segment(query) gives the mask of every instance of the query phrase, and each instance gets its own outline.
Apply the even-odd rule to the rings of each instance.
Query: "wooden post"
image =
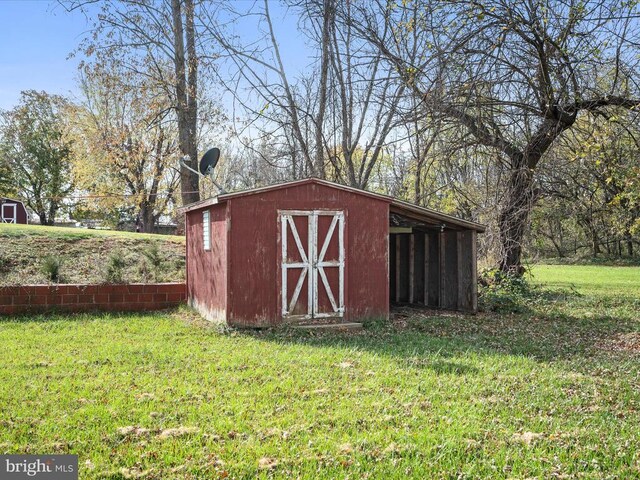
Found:
[[[468,283],[464,278],[465,277],[464,272],[463,252],[463,248],[464,232],[459,231],[456,233],[457,259],[457,291],[457,303],[456,308],[460,309],[466,304],[465,299],[465,291],[467,287]]]
[[[477,231],[473,230],[471,233],[471,259],[472,263],[471,268],[472,294],[472,308],[473,312],[477,312],[478,308],[478,289],[477,266]]]
[[[415,248],[415,241],[414,234],[410,234],[409,237],[409,303],[414,303],[414,288],[415,284],[414,273]]]
[[[429,237],[427,233],[424,233],[424,295],[423,302],[426,307],[428,304],[428,296],[429,274]]]
[[[395,235],[396,242],[395,249],[396,249],[395,253],[396,257],[396,273],[395,271],[396,279],[396,284],[395,301],[398,302],[400,301],[400,276],[401,278],[400,271],[400,235]]]
[[[445,234],[443,229],[439,234],[439,293],[438,306],[442,308],[444,305],[445,281],[444,282],[445,268]]]

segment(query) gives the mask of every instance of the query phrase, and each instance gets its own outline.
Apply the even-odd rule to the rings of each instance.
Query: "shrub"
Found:
[[[158,245],[155,242],[141,252],[150,266],[153,273],[154,282],[158,282],[164,265],[164,260],[161,255]]]
[[[117,252],[115,252],[110,254],[107,261],[106,276],[106,281],[109,283],[123,283],[124,279],[124,270],[126,266],[126,262],[122,254]]]
[[[523,276],[510,274],[506,274],[498,269],[484,269],[480,274],[479,299],[479,309],[486,311],[490,311],[502,313],[516,313],[521,312],[527,309],[526,302],[534,296],[534,289]]]
[[[0,252],[0,273],[5,273],[9,271],[11,267],[11,261],[6,257],[2,254]]]
[[[44,274],[48,281],[55,282],[60,282],[61,278],[60,272],[62,264],[61,258],[52,255],[48,255],[42,258],[42,262],[40,268],[41,272]]]

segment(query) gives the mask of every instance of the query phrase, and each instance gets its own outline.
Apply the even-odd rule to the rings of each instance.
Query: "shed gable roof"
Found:
[[[19,200],[7,197],[0,197],[0,203],[15,203],[24,206],[24,202],[23,202]]]
[[[431,222],[436,221],[446,225],[484,232],[485,226],[475,222],[469,221],[397,199],[387,195],[368,191],[316,178],[308,178],[297,180],[235,192],[223,194],[188,205],[179,209],[180,213],[185,213],[228,201],[236,198],[264,193],[282,189],[310,184],[315,184],[337,189],[387,202],[391,210],[402,215],[408,215],[414,218],[422,218]]]

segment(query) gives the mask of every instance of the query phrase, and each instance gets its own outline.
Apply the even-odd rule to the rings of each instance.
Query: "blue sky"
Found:
[[[49,1],[27,0],[2,0],[0,4],[0,109],[6,109],[14,106],[19,97],[20,91],[29,89],[44,90],[50,93],[63,94],[67,95],[75,91],[78,59],[67,59],[68,55],[74,50],[89,27],[89,23],[81,13],[68,14],[59,4]]]
[[[91,22],[80,12],[68,12],[56,2],[45,0],[0,0],[0,109],[8,109],[16,104],[21,91],[30,89],[43,90],[49,93],[73,96],[77,94],[76,81],[79,58],[68,58],[91,27]],[[299,33],[295,31],[295,21],[289,17],[286,22],[278,22],[279,38],[287,66],[300,69],[307,61],[304,42]],[[284,14],[277,3],[272,3],[273,16]]]

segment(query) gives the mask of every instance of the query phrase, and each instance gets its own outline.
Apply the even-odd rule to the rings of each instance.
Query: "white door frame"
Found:
[[[2,222],[5,223],[17,223],[17,204],[15,203],[4,203],[0,206],[1,210],[0,215],[2,218]],[[12,218],[6,217],[4,216],[5,207],[13,207],[13,216]]]
[[[282,317],[292,319],[301,319],[343,317],[345,309],[344,304],[344,273],[345,265],[344,242],[344,212],[332,210],[284,210],[279,212],[281,235],[281,277]],[[308,217],[308,244],[306,250],[303,245],[293,219],[297,216]],[[302,315],[291,315],[299,298],[306,277],[307,280],[307,313]],[[325,238],[320,245],[318,237],[318,216],[329,216],[333,217]],[[319,280],[325,290],[333,311],[325,312],[320,312],[318,302],[318,292]],[[288,247],[287,242],[290,229],[301,260],[293,263],[287,259]],[[337,229],[339,256],[338,260],[324,260],[325,255]],[[325,268],[338,268],[339,275],[337,300],[325,272]],[[290,300],[288,293],[288,269],[302,269],[301,273]]]

